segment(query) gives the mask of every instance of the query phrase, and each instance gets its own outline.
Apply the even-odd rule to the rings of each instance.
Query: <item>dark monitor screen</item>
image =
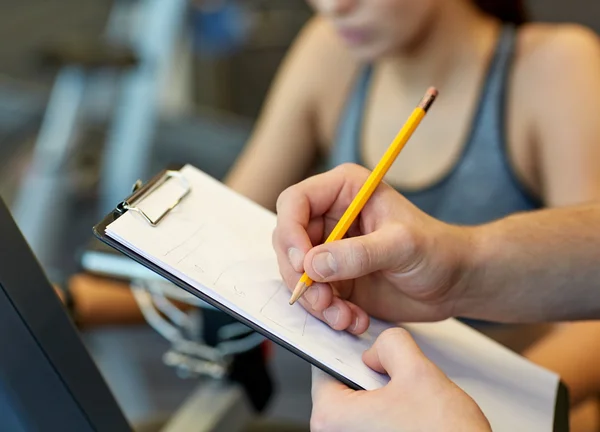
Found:
[[[0,198],[0,431],[26,432],[35,431],[108,431],[115,432],[132,430],[59,299],[18,228],[4,202]]]

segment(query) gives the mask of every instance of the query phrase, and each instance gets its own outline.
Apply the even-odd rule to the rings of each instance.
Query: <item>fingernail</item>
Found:
[[[359,318],[357,317],[356,316],[352,325],[349,329],[349,331],[356,331],[357,327],[358,329],[359,322]]]
[[[339,308],[337,307],[330,307],[323,312],[323,314],[327,322],[332,326],[337,324],[339,317]]]
[[[304,254],[299,250],[295,248],[291,247],[293,248],[288,249],[288,257],[291,264],[294,269],[298,272],[302,271],[303,269]]]
[[[332,254],[328,252],[318,253],[313,259],[312,262],[313,270],[323,278],[326,278],[333,275],[337,269],[337,265],[335,260]]]
[[[318,288],[314,287],[310,287],[304,295],[306,300],[313,306],[317,303],[319,296],[319,292]]]

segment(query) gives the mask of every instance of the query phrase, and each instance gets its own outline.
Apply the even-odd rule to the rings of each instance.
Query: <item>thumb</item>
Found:
[[[398,327],[384,331],[380,334],[371,348],[364,352],[363,356],[363,360],[366,365],[377,372],[382,373],[386,373],[392,378],[401,374],[408,376],[419,376],[418,371],[428,366],[429,361],[420,349],[408,331],[402,328]]]
[[[312,280],[320,282],[327,282],[354,279],[378,271],[406,271],[416,266],[421,261],[421,254],[419,245],[413,232],[401,226],[394,226],[361,236],[353,237],[316,246],[308,252],[305,258],[305,270]]]

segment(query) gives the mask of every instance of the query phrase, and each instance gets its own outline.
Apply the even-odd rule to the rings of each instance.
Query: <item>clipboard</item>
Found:
[[[123,245],[106,234],[106,227],[128,212],[137,212],[150,226],[157,226],[189,195],[191,188],[179,171],[182,166],[178,166],[163,170],[145,184],[139,181],[134,185],[132,194],[119,203],[103,220],[93,227],[93,233],[98,239],[161,276],[175,285],[217,309],[225,313],[270,340],[298,356],[312,365],[327,373],[350,388],[356,390],[365,390],[362,386],[332,369],[315,358],[223,304],[202,292],[185,281],[167,271],[136,252]],[[183,192],[178,196],[157,216],[148,215],[137,205],[170,179],[180,182]],[[553,428],[553,432],[563,432],[569,430],[569,401],[568,390],[562,381],[559,381],[555,401]]]
[[[178,171],[181,167],[165,169],[144,184],[139,181],[134,184],[132,194],[116,206],[103,220],[93,227],[93,233],[100,240],[142,265],[155,272],[170,282],[215,308],[229,315],[258,333],[293,353],[309,363],[334,377],[349,387],[355,390],[363,390],[362,387],[290,344],[212,298],[198,290],[186,282],[168,272],[144,257],[121,244],[105,234],[106,227],[128,211],[134,211],[140,214],[149,224],[156,226],[189,194],[190,188],[186,187],[186,192],[174,200],[172,205],[166,208],[164,212],[158,217],[154,218],[146,214],[140,209],[135,206],[146,197],[171,178],[182,179]]]

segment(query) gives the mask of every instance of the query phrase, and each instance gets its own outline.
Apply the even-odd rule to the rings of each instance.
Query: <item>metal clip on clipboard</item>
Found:
[[[164,171],[143,186],[139,179],[133,186],[133,192],[131,196],[127,198],[117,206],[117,210],[121,212],[129,211],[133,211],[139,214],[152,226],[157,226],[166,215],[178,206],[181,201],[191,192],[191,188],[187,180],[179,171],[171,170]],[[157,218],[153,219],[144,212],[143,210],[136,206],[153,192],[172,178],[178,179],[180,184],[183,188],[182,194],[173,201]]]
[[[171,343],[171,348],[163,355],[163,362],[168,366],[173,367],[181,378],[207,375],[217,379],[223,379],[228,372],[233,356],[254,348],[264,341],[264,337],[253,332],[249,328],[238,323],[228,324],[218,331],[218,342],[216,346],[209,346],[204,343],[202,332],[202,326],[194,332],[193,328],[202,318],[202,308],[215,308],[191,295],[187,295],[176,286],[167,281],[155,281],[136,279],[129,285],[135,299],[147,323],[158,333]],[[192,191],[189,183],[179,171],[164,170],[144,185],[139,179],[133,186],[132,194],[117,206],[116,211],[122,213],[133,211],[139,214],[154,228]],[[184,190],[159,216],[153,219],[137,206],[146,198],[170,179],[177,179]],[[179,310],[171,300],[187,303],[198,308],[188,314]]]

